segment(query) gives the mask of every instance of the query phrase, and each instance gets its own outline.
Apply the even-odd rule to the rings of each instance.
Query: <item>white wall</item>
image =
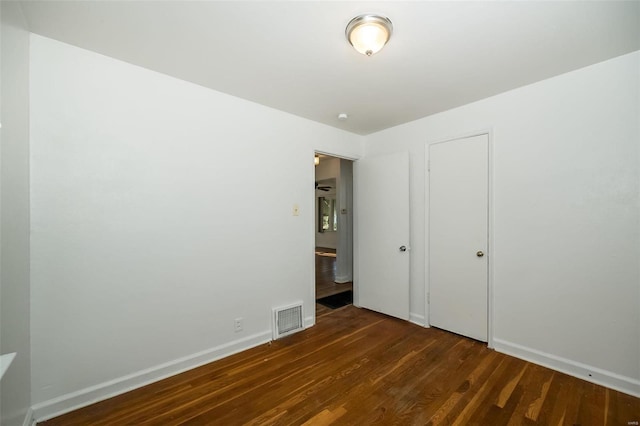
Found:
[[[639,191],[640,147],[639,53],[636,52],[372,135],[366,138],[366,156],[409,150],[411,161],[411,224],[412,228],[411,311],[414,316],[428,315],[425,308],[425,144],[487,129],[493,130],[493,229],[494,247],[489,253],[494,273],[494,341],[496,348],[640,395],[640,228]]]
[[[37,417],[44,417],[178,370],[270,339],[272,307],[303,300],[311,322],[314,308],[313,290],[314,150],[356,158],[362,153],[361,137],[35,35],[31,39],[32,281],[32,391]],[[244,332],[234,333],[234,318],[244,317]],[[300,216],[292,216],[293,205],[300,205]]]
[[[7,426],[22,425],[30,405],[30,356],[29,247],[29,81],[29,34],[26,30],[25,21],[18,3],[2,1],[0,5],[1,23],[1,113],[0,117],[1,163],[0,179],[1,183],[0,212],[1,248],[0,273],[0,353],[17,352],[16,357],[0,383],[2,417],[0,423]]]

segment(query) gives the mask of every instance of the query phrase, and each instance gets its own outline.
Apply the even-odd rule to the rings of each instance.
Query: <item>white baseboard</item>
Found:
[[[417,314],[413,313],[410,313],[409,321],[412,323],[428,328],[429,326],[426,322],[426,318],[422,315]]]
[[[557,356],[509,342],[500,339],[494,338],[493,342],[495,350],[551,369],[556,370],[581,379],[616,390],[636,397],[640,397],[640,380],[635,379],[575,361]]]
[[[34,426],[36,425],[36,421],[34,417],[34,413],[32,409],[33,408],[29,408],[26,414],[23,422],[23,426]]]
[[[31,408],[31,418],[35,418],[38,422],[44,421],[75,410],[161,380],[251,348],[270,341],[273,333],[269,330],[190,355],[125,376],[36,404]]]
[[[304,319],[304,325],[306,329],[315,325],[315,317],[313,316],[309,316]]]
[[[353,280],[351,276],[346,275],[344,276],[336,276],[334,280],[335,283],[340,284],[341,284],[354,281]]]

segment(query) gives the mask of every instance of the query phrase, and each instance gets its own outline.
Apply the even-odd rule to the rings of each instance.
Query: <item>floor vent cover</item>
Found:
[[[273,310],[273,339],[276,340],[280,338],[304,329],[303,322],[303,307],[302,302],[287,306],[275,308]]]

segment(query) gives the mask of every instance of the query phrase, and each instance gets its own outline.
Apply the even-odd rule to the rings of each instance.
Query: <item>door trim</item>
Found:
[[[424,209],[425,213],[424,224],[425,252],[424,272],[425,280],[425,309],[424,313],[426,326],[430,328],[430,302],[429,297],[430,293],[429,270],[430,247],[429,246],[429,218],[430,214],[429,195],[429,146],[435,144],[484,135],[488,136],[488,218],[487,249],[488,254],[487,283],[487,335],[488,339],[487,346],[494,349],[494,335],[493,331],[494,321],[494,298],[493,283],[495,259],[494,228],[494,173],[493,168],[494,160],[493,141],[494,137],[492,128],[464,133],[451,137],[425,142],[424,185]]]

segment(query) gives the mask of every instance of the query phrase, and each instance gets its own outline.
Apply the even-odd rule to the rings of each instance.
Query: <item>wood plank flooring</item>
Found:
[[[401,425],[631,425],[640,420],[640,399],[601,387],[491,350],[481,343],[433,328],[429,329],[353,306],[348,306],[319,315],[316,326],[272,343],[263,345],[51,420],[42,424],[46,426],[61,425],[347,425],[393,424]]]

